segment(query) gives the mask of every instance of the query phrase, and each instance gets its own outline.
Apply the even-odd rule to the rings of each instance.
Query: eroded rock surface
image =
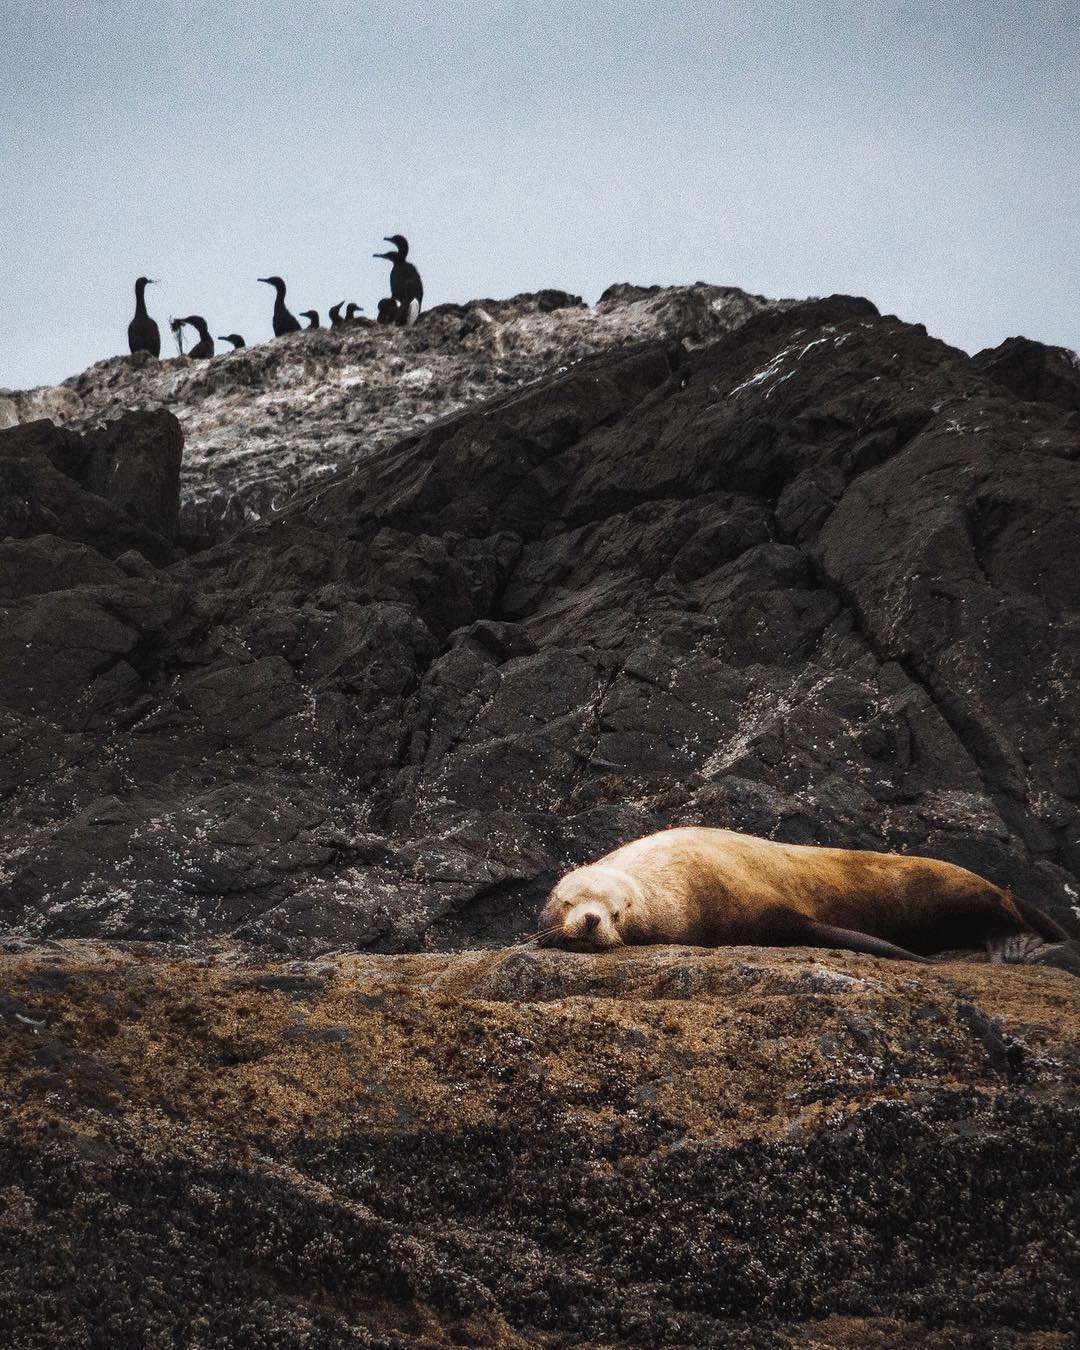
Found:
[[[180,468],[183,443],[181,429],[172,414],[160,412],[129,412],[82,436],[44,418],[0,433],[0,536],[11,549],[24,542],[28,557],[41,552],[45,535],[55,539],[58,550],[63,543],[86,545],[110,560],[129,550],[139,551],[155,563],[171,562],[177,556],[172,546],[177,528]],[[71,573],[73,582],[92,578],[94,564],[89,565],[84,577]]]
[[[373,326],[306,332],[219,355],[212,362],[120,356],[99,363],[57,387],[18,392],[0,390],[0,427],[44,418],[85,430],[132,409],[167,409],[179,419],[186,440],[181,530],[189,545],[201,547],[282,505],[299,486],[350,469],[370,454],[470,404],[533,381],[586,356],[634,342],[663,339],[693,345],[712,340],[772,303],[734,288],[699,284],[683,287],[612,286],[592,308],[576,296],[556,290],[433,308],[412,330]]]
[[[146,950],[72,943],[0,958],[0,1321],[12,1350],[57,1344],[355,1346],[894,1346],[1067,1348],[1077,1322],[1079,981],[1063,972],[948,963],[932,968],[819,951],[642,949],[602,958],[533,950],[255,965],[225,947],[186,963]]]
[[[616,289],[593,311],[558,293],[444,309],[411,333],[312,334],[213,364],[115,362],[62,390],[20,395],[0,416],[24,423],[0,434],[0,1333],[4,1346],[429,1346],[1070,1347],[1077,1322],[1078,949],[1064,943],[1027,968],[948,961],[929,967],[819,951],[637,949],[598,959],[520,944],[561,870],[667,823],[713,823],[789,840],[924,852],[972,866],[1077,927],[1080,886],[1080,426],[1057,354],[1006,353],[975,361],[851,297],[771,308],[737,292]],[[355,463],[336,439],[358,407]],[[205,552],[191,541],[257,516]],[[268,515],[266,505],[309,476],[315,481]]]
[[[25,936],[90,935],[162,940],[224,934],[292,953],[363,947],[386,951],[513,940],[528,932],[545,891],[563,869],[667,823],[713,823],[790,840],[922,852],[963,863],[1046,908],[1075,933],[1080,882],[1080,465],[1077,415],[1008,394],[962,354],[858,300],[837,297],[757,314],[732,334],[688,352],[682,343],[641,343],[596,356],[397,443],[212,549],[168,567],[154,567],[128,540],[105,547],[112,519],[77,528],[62,508],[22,526],[1,555],[0,668],[5,707],[0,753],[0,920]],[[0,433],[0,467],[8,438],[77,435],[31,427]],[[118,510],[50,467],[77,498]]]
[[[1051,347],[1023,337],[1011,337],[995,348],[984,349],[973,357],[974,364],[994,381],[1003,385],[1022,399],[1052,403],[1068,411],[1080,411],[1080,359],[1076,353],[1063,348]]]

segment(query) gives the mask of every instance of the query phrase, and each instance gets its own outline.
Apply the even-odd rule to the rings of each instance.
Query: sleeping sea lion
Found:
[[[624,945],[671,943],[698,945],[802,945],[840,948],[915,961],[940,951],[984,945],[1008,960],[1024,960],[1034,946],[1068,939],[1064,929],[1037,908],[962,867],[932,858],[783,843],[719,828],[685,827],[670,829],[639,839],[565,875],[554,887],[541,913],[537,941],[542,945],[596,952]]]

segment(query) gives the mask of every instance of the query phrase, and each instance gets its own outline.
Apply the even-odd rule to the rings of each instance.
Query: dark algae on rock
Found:
[[[1078,1318],[1077,950],[1064,943],[1027,967],[954,960],[926,966],[816,950],[642,948],[603,956],[541,951],[523,942],[557,876],[631,839],[672,824],[717,825],[779,840],[926,854],[969,867],[1076,930],[1080,897],[1080,431],[1067,355],[1014,343],[972,359],[854,297],[775,304],[725,288],[613,288],[594,309],[561,292],[436,308],[413,326],[318,331],[204,362],[108,362],[63,387],[0,399],[0,508],[0,1344],[7,1346],[437,1346],[1070,1347]]]
[[[3,957],[0,1060],[8,1106],[0,1132],[0,1318],[11,1346],[260,1344],[350,1346],[799,1345],[1068,1346],[1076,1318],[1077,984],[1066,971],[949,963],[930,971],[852,954],[664,949],[608,957],[533,951],[349,958],[267,967],[238,961],[222,948],[197,962],[89,943],[61,943],[51,952]]]

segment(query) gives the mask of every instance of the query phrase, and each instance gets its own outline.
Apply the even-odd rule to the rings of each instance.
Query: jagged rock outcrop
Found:
[[[84,380],[86,424],[140,396],[172,404],[196,451],[176,482],[180,429],[168,411],[122,416],[102,431],[39,421],[0,432],[0,1319],[12,1350],[62,1345],[499,1346],[999,1347],[1066,1350],[1076,1324],[1078,947],[1061,943],[1028,968],[946,960],[928,967],[820,951],[633,949],[601,958],[515,947],[432,952],[521,940],[562,869],[666,823],[715,823],[791,840],[925,852],[969,865],[1045,907],[1074,933],[1080,918],[1080,421],[1055,384],[1021,384],[852,297],[770,307],[739,294],[618,287],[593,311],[558,293],[444,309],[408,333],[302,336],[195,371],[185,363],[113,362]],[[277,489],[312,476],[305,490],[201,552],[191,539],[260,513]],[[360,396],[348,384],[359,364],[369,384],[353,463],[336,440]],[[197,437],[237,416],[228,454]],[[482,388],[503,393],[427,423]],[[22,412],[64,404],[37,390]]]
[[[251,966],[221,947],[196,962],[165,961],[158,953],[70,943],[49,953],[0,956],[0,1067],[8,1103],[0,1118],[0,1319],[10,1350],[67,1345],[150,1346],[509,1347],[572,1346],[810,1347],[1067,1350],[1076,1327],[1077,1072],[1080,984],[1066,972],[955,964],[930,969],[835,952],[640,950],[602,957],[525,950]]]
[[[12,541],[27,541],[28,550],[41,552],[43,536],[88,546],[107,559],[135,549],[157,564],[170,562],[177,556],[172,546],[177,526],[182,435],[176,419],[166,412],[133,412],[82,436],[46,420],[38,420],[0,433],[0,534],[11,554]]]
[[[974,364],[990,378],[1023,399],[1050,403],[1069,411],[1080,412],[1080,361],[1076,353],[1063,348],[1051,347],[1023,337],[1014,337],[1006,340],[997,347],[984,349],[973,357]]]
[[[159,362],[145,354],[104,360],[58,387],[19,392],[0,391],[0,428],[43,418],[77,429],[89,429],[130,409],[167,409],[179,419],[186,439],[180,533],[190,548],[202,548],[280,506],[302,485],[350,468],[373,452],[494,393],[522,386],[588,355],[649,339],[698,344],[715,338],[772,303],[734,288],[697,284],[685,287],[611,286],[594,308],[558,290],[432,308],[405,337],[396,327],[375,326],[306,332],[228,353],[209,363],[176,357]]]
[[[857,300],[837,298],[759,314],[713,345],[638,344],[595,358],[409,437],[207,552],[163,570],[95,567],[73,588],[70,556],[55,563],[65,587],[10,599],[0,620],[0,675],[5,691],[1,919],[19,932],[184,940],[220,933],[288,951],[365,946],[386,950],[520,937],[556,874],[631,837],[670,823],[714,823],[798,841],[927,852],[971,866],[1077,926],[1080,685],[1080,476],[1075,419],[1052,406],[1018,401],[984,379],[966,356]]]

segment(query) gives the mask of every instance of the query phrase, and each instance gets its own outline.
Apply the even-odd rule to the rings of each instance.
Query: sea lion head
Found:
[[[539,918],[538,944],[542,946],[555,946],[576,951],[599,951],[625,945],[625,934],[638,887],[621,870],[594,865],[576,869],[562,878],[551,892]]]

